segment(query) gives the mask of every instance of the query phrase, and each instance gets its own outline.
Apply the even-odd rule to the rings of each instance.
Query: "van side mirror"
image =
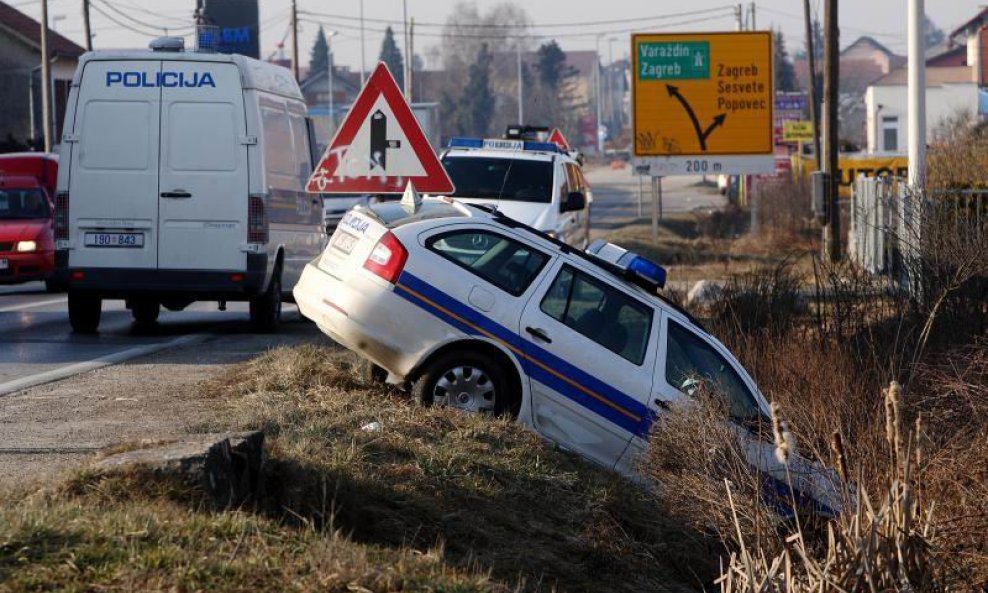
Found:
[[[565,212],[583,210],[586,206],[586,198],[583,192],[576,191],[568,193],[560,211]]]

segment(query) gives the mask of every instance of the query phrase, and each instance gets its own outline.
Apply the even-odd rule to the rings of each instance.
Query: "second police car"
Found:
[[[442,156],[442,163],[456,187],[453,197],[464,202],[492,206],[508,216],[558,238],[568,244],[583,247],[589,243],[591,191],[578,161],[553,143],[516,139],[453,138]]]
[[[612,244],[595,243],[585,253],[490,209],[466,205],[450,199],[430,198],[416,204],[413,199],[354,208],[344,217],[322,255],[308,265],[293,292],[301,312],[333,339],[387,371],[390,381],[410,383],[414,397],[424,405],[444,405],[472,412],[508,414],[546,438],[593,461],[627,475],[633,474],[655,417],[694,388],[698,377],[718,384],[738,428],[745,435],[750,464],[768,476],[784,481],[786,469],[774,459],[772,445],[742,428],[768,416],[769,406],[748,374],[727,349],[686,314],[659,296],[656,289],[664,283],[664,269]],[[799,458],[789,464],[798,490],[827,514],[839,507],[832,473]]]

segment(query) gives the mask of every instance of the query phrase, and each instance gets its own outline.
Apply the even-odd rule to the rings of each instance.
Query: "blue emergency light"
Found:
[[[523,151],[562,153],[562,152],[556,144],[547,142],[527,141],[518,139],[490,139],[459,137],[449,139],[448,148],[505,150],[512,151]]]
[[[654,291],[665,287],[667,273],[665,269],[661,266],[636,253],[627,250],[617,245],[598,239],[591,243],[586,249],[587,253],[622,270],[626,279],[647,290]]]

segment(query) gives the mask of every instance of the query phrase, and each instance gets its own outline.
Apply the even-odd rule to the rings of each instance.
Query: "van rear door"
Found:
[[[239,71],[235,64],[221,63],[164,61],[161,78],[161,152],[160,167],[158,268],[165,269],[241,270],[246,267],[246,253],[242,248],[247,239],[248,192],[247,143],[243,93]]]
[[[70,253],[70,265],[74,267],[155,268],[157,264],[159,120],[160,90],[154,83],[161,67],[160,61],[117,61],[88,61],[83,72],[70,144],[70,219],[74,249]]]

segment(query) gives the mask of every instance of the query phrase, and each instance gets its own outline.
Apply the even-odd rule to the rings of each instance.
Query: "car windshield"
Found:
[[[24,189],[13,189],[5,188],[0,190],[0,220],[24,220],[49,218],[51,214],[49,204],[42,191],[36,188]]]
[[[552,161],[487,157],[455,156],[448,156],[443,159],[443,165],[454,183],[456,190],[452,195],[458,197],[541,203],[550,203],[552,199],[553,185],[553,165]]]

